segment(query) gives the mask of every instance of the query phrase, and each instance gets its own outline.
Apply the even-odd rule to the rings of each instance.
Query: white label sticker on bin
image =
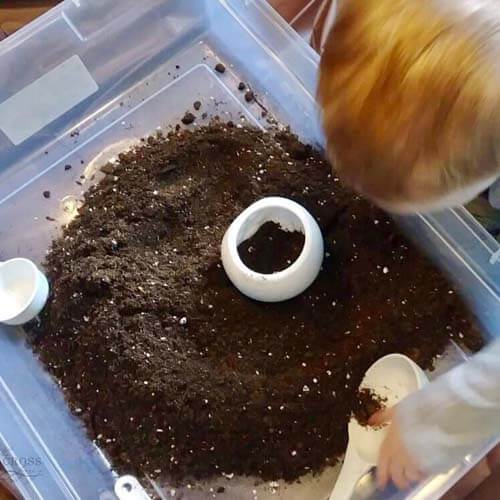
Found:
[[[0,104],[0,128],[14,144],[18,145],[97,91],[99,87],[79,57],[75,55]]]

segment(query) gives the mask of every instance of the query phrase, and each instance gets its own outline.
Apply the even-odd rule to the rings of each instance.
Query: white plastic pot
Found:
[[[298,295],[308,288],[316,278],[320,270],[324,255],[324,248],[322,235],[318,224],[306,209],[297,203],[285,198],[277,197],[269,197],[260,200],[251,205],[236,218],[226,232],[221,247],[221,253],[223,266],[229,278],[236,288],[249,297],[256,300],[266,302],[276,302],[288,300]],[[247,267],[243,262],[238,251],[238,247],[241,243],[254,235],[263,224],[271,221],[277,223],[285,231],[295,231],[302,232],[305,237],[303,249],[297,260],[284,270],[271,274],[261,274]]]

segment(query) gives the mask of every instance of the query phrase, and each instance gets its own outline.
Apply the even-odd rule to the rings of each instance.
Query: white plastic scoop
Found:
[[[349,442],[341,471],[329,500],[349,500],[358,481],[364,475],[377,463],[379,452],[388,430],[387,426],[377,428],[361,426],[353,417],[348,426]],[[423,387],[428,381],[424,372],[409,358],[400,354],[390,354],[380,359],[371,366],[366,373],[360,387],[370,389],[378,396],[387,401],[383,402],[387,408],[393,406],[413,392]]]
[[[46,277],[37,267],[32,261],[24,258],[16,258],[0,263],[0,322],[9,325],[21,325],[31,320],[37,316],[43,308],[47,300],[49,292],[49,285]]]

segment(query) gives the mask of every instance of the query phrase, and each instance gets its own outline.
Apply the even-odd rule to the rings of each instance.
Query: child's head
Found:
[[[433,209],[463,203],[485,189],[500,172],[500,0],[342,0],[333,30],[330,34],[322,58],[319,92],[328,144],[328,152],[340,176],[363,194],[390,210],[402,212]]]

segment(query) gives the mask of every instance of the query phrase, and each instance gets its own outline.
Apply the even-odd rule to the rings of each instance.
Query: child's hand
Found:
[[[378,461],[377,472],[377,481],[380,489],[384,489],[390,480],[399,488],[405,490],[413,483],[421,480],[423,476],[417,464],[406,447],[401,437],[399,426],[395,417],[395,406],[375,413],[369,420],[369,425],[380,425],[389,423],[389,428],[387,436],[381,448]]]

